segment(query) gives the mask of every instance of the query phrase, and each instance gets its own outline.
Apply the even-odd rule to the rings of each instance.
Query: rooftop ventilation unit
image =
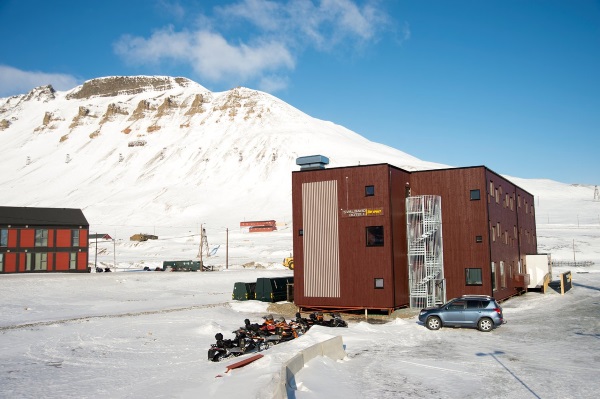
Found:
[[[320,155],[313,155],[311,156],[306,156],[297,158],[296,164],[300,166],[300,171],[310,170],[325,169],[325,165],[329,164],[329,160],[327,157]]]

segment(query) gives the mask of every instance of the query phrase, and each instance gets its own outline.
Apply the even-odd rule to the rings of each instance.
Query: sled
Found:
[[[261,354],[257,354],[255,355],[240,361],[227,366],[225,371],[226,373],[233,369],[240,368],[245,366],[263,357],[263,355]]]

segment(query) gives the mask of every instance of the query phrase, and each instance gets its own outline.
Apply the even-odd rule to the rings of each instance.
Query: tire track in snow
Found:
[[[118,314],[103,315],[87,316],[56,320],[50,321],[45,321],[22,324],[3,326],[0,327],[0,331],[23,329],[42,326],[47,326],[57,324],[62,324],[74,322],[86,321],[94,319],[110,318],[133,317],[157,314],[203,309],[218,307],[224,307],[229,306],[228,302],[190,306],[179,308],[165,309],[145,311],[135,312],[130,312]]]

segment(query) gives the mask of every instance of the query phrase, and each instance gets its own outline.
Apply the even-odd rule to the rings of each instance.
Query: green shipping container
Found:
[[[256,299],[265,302],[276,302],[288,300],[287,296],[288,288],[287,289],[288,284],[293,284],[293,277],[278,277],[276,278],[258,278],[256,284]]]
[[[256,283],[235,282],[233,290],[232,297],[233,300],[238,300],[242,301],[255,299],[255,291]]]

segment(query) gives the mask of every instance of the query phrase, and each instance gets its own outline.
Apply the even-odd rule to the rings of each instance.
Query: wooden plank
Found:
[[[232,364],[227,366],[226,369],[226,373],[233,369],[240,368],[245,366],[263,357],[263,355],[261,354],[257,354],[248,358]]]

